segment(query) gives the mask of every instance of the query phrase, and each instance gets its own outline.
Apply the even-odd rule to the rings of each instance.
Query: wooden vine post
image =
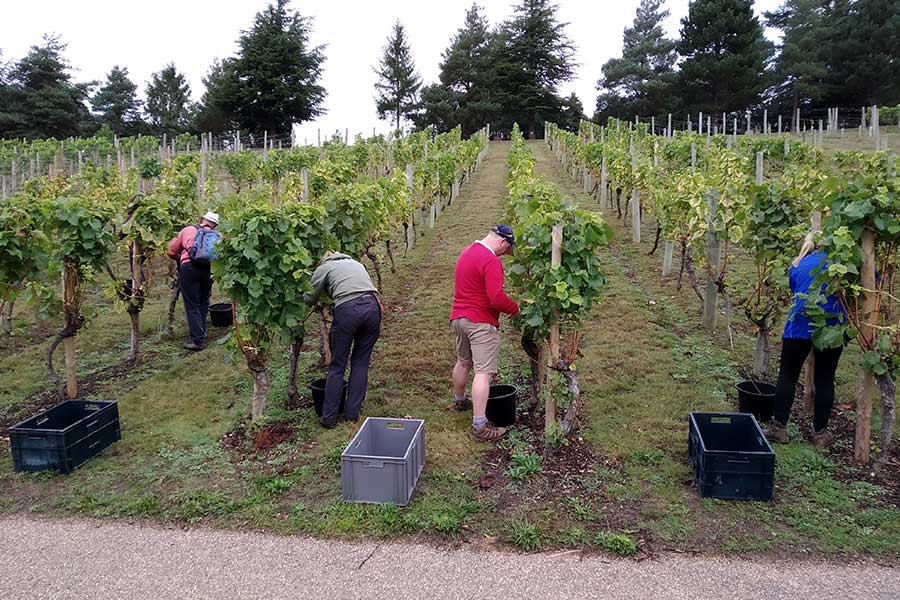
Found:
[[[641,219],[639,193],[636,181],[633,184],[631,201],[632,219],[632,231],[633,243],[639,244],[641,240]],[[632,168],[632,177],[636,180],[637,170],[637,153],[636,148],[633,144],[631,148]]]
[[[413,200],[406,229],[407,239],[407,249],[412,249],[415,245],[416,240],[415,223],[415,204]],[[412,199],[414,192],[413,164],[407,164],[405,172],[406,174],[406,183]]]
[[[553,394],[552,378],[554,370],[558,368],[560,353],[559,313],[554,310],[551,316],[551,321],[549,327],[549,351],[547,359],[547,368],[545,376],[545,439],[549,440],[556,426],[556,400]],[[561,265],[561,260],[563,225],[559,223],[552,228],[551,267],[557,270]]]
[[[877,318],[875,270],[875,245],[874,232],[867,228],[862,233],[861,245],[863,253],[863,259],[860,277],[860,283],[863,289],[863,297],[860,333],[863,339],[864,348],[873,348],[875,340],[875,322]],[[857,419],[856,423],[854,461],[862,466],[868,464],[870,455],[870,446],[872,401],[874,389],[874,372],[865,368],[862,389],[858,399],[856,410]]]
[[[78,287],[79,283],[79,275],[77,266],[66,262],[63,268],[62,281],[63,293],[64,335],[63,340],[66,369],[66,397],[71,400],[77,397],[78,390],[77,386],[75,334],[80,325],[80,311],[78,299],[79,293]]]
[[[717,290],[717,280],[719,275],[720,245],[715,225],[717,207],[718,191],[710,190],[708,197],[709,206],[708,217],[707,246],[707,278],[703,324],[708,331],[714,331],[716,322]]]
[[[143,306],[143,293],[144,295],[141,267],[142,253],[143,251],[139,241],[133,241],[131,247],[131,292],[127,308],[131,323],[131,329],[129,361],[135,361],[139,355],[140,335],[140,312]]]

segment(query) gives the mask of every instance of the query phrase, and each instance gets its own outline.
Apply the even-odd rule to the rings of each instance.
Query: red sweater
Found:
[[[477,241],[461,252],[456,265],[454,299],[450,319],[465,318],[477,323],[487,323],[498,327],[500,313],[515,315],[519,312],[519,305],[507,296],[503,289],[504,277],[503,269],[500,259],[489,249]]]

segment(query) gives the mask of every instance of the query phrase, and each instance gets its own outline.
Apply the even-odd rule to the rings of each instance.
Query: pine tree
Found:
[[[771,53],[771,44],[765,39],[759,19],[753,14],[753,0],[693,0],[689,6],[689,14],[682,19],[681,36],[677,49],[684,59],[679,80],[680,96],[688,112],[700,111],[710,113],[740,111],[758,104],[768,82],[766,65]]]
[[[900,104],[900,60],[897,55],[900,44],[900,0],[835,0],[826,17],[826,27],[828,31],[828,43],[823,46],[827,55],[828,75],[826,81],[824,102],[829,106],[886,105]]]
[[[564,99],[561,106],[561,114],[558,122],[559,126],[570,131],[577,131],[581,121],[586,118],[583,105],[574,91],[570,96]]]
[[[456,33],[442,55],[439,77],[440,83],[427,86],[422,89],[421,97],[422,111],[414,120],[418,127],[433,126],[439,131],[444,131],[461,124],[463,135],[469,135],[484,126],[500,108],[490,100],[492,85],[490,79],[489,53],[492,33],[479,5],[474,4],[467,12],[463,26]]]
[[[384,48],[383,55],[375,72],[380,77],[376,84],[376,108],[379,119],[384,119],[389,115],[393,115],[395,126],[399,130],[401,118],[412,118],[419,109],[419,91],[422,81],[416,71],[404,28],[398,19]]]
[[[231,63],[233,59],[227,59],[223,61],[214,61],[207,74],[202,80],[205,87],[204,93],[194,115],[193,124],[193,129],[202,132],[209,132],[218,134],[235,130],[238,126],[234,115],[225,109],[226,104],[237,94],[235,89],[237,82]]]
[[[97,114],[99,123],[108,126],[116,135],[130,135],[139,129],[140,117],[140,103],[136,96],[137,86],[128,78],[128,69],[115,66],[110,72],[105,83],[100,87],[91,100],[92,109]]]
[[[674,78],[675,42],[665,37],[662,23],[669,14],[669,10],[662,10],[663,0],[640,0],[632,26],[624,30],[622,57],[610,59],[602,66],[603,78],[597,82],[597,89],[603,92],[598,98],[597,111],[599,115],[629,118],[636,114],[641,115],[661,114],[674,108],[669,89]]]
[[[276,0],[264,10],[256,14],[252,27],[238,38],[238,55],[214,64],[204,82],[207,88],[196,115],[195,125],[203,131],[222,132],[236,128],[253,134],[290,132],[294,123],[302,123],[323,114],[324,88],[319,85],[324,59],[323,46],[311,46],[309,40],[312,20],[288,9],[289,0]]]
[[[66,47],[57,37],[44,37],[42,45],[33,46],[23,58],[9,68],[5,76],[6,84],[0,93],[3,97],[0,103],[0,137],[22,137],[31,139],[50,136],[60,138],[80,135],[90,129],[90,114],[85,103],[92,83],[73,84],[69,74],[69,65],[62,55]]]
[[[826,92],[824,83],[828,75],[827,50],[830,34],[826,23],[828,8],[821,0],[787,0],[777,10],[765,13],[767,25],[784,33],[777,58],[774,73],[776,84],[773,89],[773,99],[775,103],[790,108],[792,113],[802,105],[818,104]]]
[[[557,86],[573,77],[575,64],[573,60],[574,48],[565,31],[567,24],[558,22],[556,14],[558,7],[549,0],[522,0],[514,9],[513,18],[502,25],[492,40],[489,53],[493,86],[491,98],[502,107],[502,114],[498,119],[502,128],[510,127],[517,121],[525,133],[538,131],[545,120],[559,120],[562,101],[557,95]]]
[[[146,89],[146,112],[150,123],[158,133],[166,133],[171,137],[189,129],[191,113],[190,100],[190,87],[183,74],[179,73],[174,64],[170,63],[160,71],[152,75]]]

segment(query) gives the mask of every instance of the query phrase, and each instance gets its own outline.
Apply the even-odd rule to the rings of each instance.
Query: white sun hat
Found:
[[[219,216],[216,212],[209,211],[204,215],[203,219],[211,222],[217,225],[219,224]]]

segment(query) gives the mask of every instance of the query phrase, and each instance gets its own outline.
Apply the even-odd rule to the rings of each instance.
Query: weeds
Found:
[[[507,537],[508,541],[523,550],[528,551],[533,551],[539,549],[542,545],[542,533],[540,529],[537,525],[525,521],[511,524],[509,528]]]
[[[607,532],[601,532],[596,535],[594,539],[596,545],[602,549],[609,552],[623,557],[632,555],[637,551],[637,547],[632,538],[626,535]]]
[[[538,454],[516,452],[511,457],[511,466],[507,469],[506,473],[509,478],[515,481],[525,481],[541,471],[541,458]]]

